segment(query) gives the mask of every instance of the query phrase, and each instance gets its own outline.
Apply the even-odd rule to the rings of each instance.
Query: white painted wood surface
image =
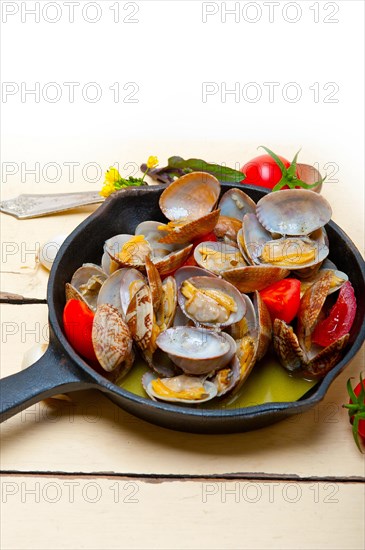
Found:
[[[346,411],[340,406],[347,401],[346,380],[364,370],[365,348],[331,386],[324,401],[307,413],[256,432],[223,436],[206,436],[178,433],[147,424],[127,414],[96,392],[79,392],[73,396],[73,403],[38,404],[1,425],[1,467],[3,471],[1,511],[2,526],[1,547],[5,549],[80,548],[258,548],[355,549],[364,547],[364,487],[359,480],[365,477],[363,458],[355,448]],[[20,222],[8,216],[0,216],[3,244],[1,270],[1,290],[19,294],[29,298],[45,299],[48,274],[42,267],[35,268],[35,250],[39,244],[59,233],[69,232],[91,212],[92,208],[79,212]],[[25,349],[47,338],[47,306],[37,304],[21,306],[2,304],[0,308],[1,320],[1,377],[18,372]],[[333,218],[363,251],[364,220],[363,189],[345,186],[351,175],[342,172],[340,182],[324,187],[324,194],[331,202],[334,212]],[[23,192],[50,191],[38,184],[25,189],[22,185],[3,188],[2,199]],[[101,491],[101,498],[95,503],[88,502],[81,494],[88,482]],[[237,143],[224,159],[233,166],[240,157],[240,149]],[[208,160],[217,159],[214,146],[199,153]],[[67,481],[78,489],[74,502],[69,502]],[[125,502],[132,487],[137,487],[137,503]],[[39,486],[40,501],[36,502],[26,491]],[[182,156],[192,156],[193,151],[185,150],[183,144],[174,144]],[[59,501],[52,503],[56,489],[54,483],[62,490]],[[138,479],[142,475],[157,476],[153,483]],[[121,491],[115,503],[113,486]],[[225,478],[221,482],[208,477],[217,475]],[[188,479],[197,475],[207,481]],[[237,480],[227,481],[227,476],[236,476]],[[175,481],[168,481],[165,476],[175,476]],[[255,503],[255,491],[262,495]],[[62,184],[62,191],[73,190]],[[95,495],[90,484],[90,499]],[[310,155],[301,160],[311,162]],[[109,472],[118,477],[105,477]]]

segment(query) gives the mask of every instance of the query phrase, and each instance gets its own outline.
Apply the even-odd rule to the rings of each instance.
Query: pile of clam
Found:
[[[83,300],[95,313],[92,335],[94,350],[101,367],[119,381],[133,366],[135,353],[139,353],[150,368],[142,379],[143,388],[151,399],[196,404],[239,390],[258,361],[264,357],[272,341],[281,364],[288,370],[312,378],[323,376],[335,365],[349,335],[324,349],[313,349],[311,335],[328,294],[340,288],[348,278],[326,259],[329,251],[325,225],[331,218],[331,207],[322,196],[307,190],[286,190],[266,195],[256,204],[240,189],[230,189],[220,198],[221,188],[217,179],[205,173],[195,172],[184,176],[169,185],[160,197],[160,207],[168,222],[144,221],[137,226],[134,235],[116,235],[106,241],[100,266],[86,263],[76,271],[66,289],[66,298]],[[301,279],[303,294],[296,335],[291,326],[277,319],[273,323],[258,291],[290,275]],[[202,242],[194,247],[194,241],[214,231],[218,240]],[[182,266],[192,254],[198,266]]]

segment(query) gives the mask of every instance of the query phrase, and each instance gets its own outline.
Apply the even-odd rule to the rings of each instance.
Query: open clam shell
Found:
[[[126,268],[121,268],[110,275],[104,282],[100,289],[97,301],[97,306],[104,304],[109,304],[115,307],[120,313],[124,314],[121,302],[121,284],[126,273],[130,269]]]
[[[271,266],[255,265],[257,266],[249,266],[227,270],[222,273],[224,279],[233,285],[242,293],[250,293],[257,290],[259,291],[276,282],[286,277],[290,272],[288,269],[279,267]]]
[[[161,286],[161,299],[159,308],[156,314],[156,322],[161,331],[165,330],[168,328],[170,328],[174,320],[177,307],[177,284],[175,278],[169,275],[163,282]]]
[[[160,242],[163,243],[189,243],[200,236],[208,234],[214,230],[220,215],[220,210],[215,210],[201,217],[201,218],[184,221],[175,226],[175,225],[170,228],[165,236],[161,237]],[[168,225],[165,226],[161,225],[162,228],[169,229]]]
[[[332,215],[332,210],[327,200],[321,195],[313,191],[302,189],[289,189],[274,193],[270,193],[259,200],[256,210],[257,216],[261,224],[270,232],[288,236],[308,235],[328,223]]]
[[[144,272],[145,268],[145,261],[147,256],[151,255],[152,249],[150,245],[142,235],[137,236],[125,234],[120,234],[111,238],[106,241],[104,246],[105,250],[109,255],[113,261],[117,263],[121,267],[129,267],[138,269]]]
[[[162,332],[157,338],[156,342],[157,346],[169,356],[173,362],[187,374],[196,375],[201,375],[213,373],[218,369],[222,368],[230,362],[236,350],[236,344],[232,337],[225,333],[219,333],[208,330],[195,327],[175,327]]]
[[[245,214],[250,213],[255,214],[256,210],[256,205],[254,201],[244,192],[241,189],[235,188],[229,190],[225,192],[219,203],[218,207],[221,211],[221,216],[226,216],[238,220],[242,221]]]
[[[92,340],[96,356],[102,368],[108,372],[114,371],[131,353],[132,345],[132,338],[129,330],[121,315],[116,308],[109,304],[103,304],[97,307],[93,323],[92,332]]]
[[[168,231],[164,231],[157,229],[162,226],[160,222],[152,221],[145,221],[138,225],[135,231],[135,235],[144,235],[151,247],[152,251],[151,259],[162,276],[176,270],[184,263],[191,253],[192,249],[192,244],[181,244],[175,243],[169,244],[163,243],[159,240],[169,235]]]
[[[310,277],[305,279],[301,281],[301,288],[300,290],[302,299],[305,292],[315,283],[320,280],[324,273],[328,272],[330,275],[330,289],[328,290],[328,294],[332,294],[341,288],[343,284],[349,280],[347,274],[336,269],[326,269],[321,268],[320,270]]]
[[[182,282],[190,278],[194,277],[203,276],[212,277],[216,277],[216,275],[206,269],[194,266],[185,266],[180,268],[175,272],[174,277],[176,281],[178,289]]]
[[[168,186],[162,194],[159,201],[160,207],[166,218],[172,221],[184,220],[189,221],[196,220],[202,218],[211,212],[216,204],[219,197],[221,187],[219,181],[213,176],[204,172],[193,172],[179,178]]]
[[[213,277],[191,277],[185,281],[180,285],[178,293],[178,301],[183,313],[197,325],[203,325],[209,327],[223,327],[228,326],[241,320],[244,315],[246,310],[246,306],[241,294],[233,285],[219,278]],[[183,287],[186,284],[191,284],[197,291],[193,299],[185,297]],[[235,309],[230,309],[228,302],[232,302]],[[214,293],[218,298],[212,297]]]
[[[107,278],[107,276],[101,268],[94,264],[84,264],[83,266],[76,270],[72,277],[70,284],[76,292],[74,297],[76,297],[77,293],[81,296],[83,301],[94,311],[96,310],[98,295],[102,285]],[[70,288],[68,286],[68,292],[71,292]]]
[[[112,259],[109,254],[105,251],[104,250],[102,257],[101,263],[103,271],[109,276],[109,275],[120,268],[119,264],[113,260]]]
[[[242,227],[242,222],[234,218],[227,217],[220,214],[218,221],[214,229],[214,233],[218,240],[237,247],[237,235],[239,231]]]
[[[147,285],[143,285],[133,297],[128,307],[126,317],[126,321],[133,339],[141,350],[153,353],[152,344],[152,340],[154,324],[154,316],[151,289]]]
[[[154,310],[155,312],[159,310],[163,294],[161,277],[158,270],[154,264],[149,257],[146,257],[145,265],[146,267],[146,272],[148,280],[148,283],[150,287],[151,291]]]
[[[294,374],[311,379],[316,379],[324,377],[336,364],[340,358],[342,351],[347,344],[349,337],[349,333],[343,336],[329,346],[321,350],[320,352],[310,359],[307,354],[301,347],[297,337],[293,330],[293,328],[280,319],[275,319],[273,327],[273,336],[274,348],[281,364],[285,369]]]
[[[199,244],[194,251],[194,258],[198,265],[218,275],[224,270],[245,266],[246,264],[239,250],[233,246],[220,242],[211,242],[207,241]]]
[[[272,236],[260,223],[255,214],[246,214],[243,219],[242,228],[238,233],[237,238],[237,242],[243,256],[247,259],[249,264],[253,265],[259,263],[258,258],[260,255],[263,247],[268,241],[272,240]]]
[[[151,373],[146,373],[142,379],[142,384],[147,394],[154,400],[160,400],[168,402],[191,404],[196,404],[203,403],[214,398],[217,394],[217,388],[213,383],[206,380],[204,378],[181,375],[171,378],[159,378]]]
[[[146,283],[146,279],[142,273],[136,269],[132,268],[124,268],[118,271],[122,272],[121,273],[120,284],[119,292],[120,290],[120,299],[122,311],[123,315],[126,316],[129,305],[134,296],[139,289]]]
[[[239,359],[235,353],[229,365],[219,370],[211,380],[217,388],[217,396],[220,397],[232,391],[239,382],[240,378],[240,366]]]
[[[328,247],[324,244],[319,243],[307,237],[288,237],[269,241],[263,245],[257,260],[261,265],[275,266],[292,270],[307,270],[311,268],[315,270],[319,268],[329,253]]]

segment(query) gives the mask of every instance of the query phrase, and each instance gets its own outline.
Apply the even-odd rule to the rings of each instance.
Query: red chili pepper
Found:
[[[348,392],[350,396],[349,405],[342,405],[348,410],[350,421],[353,427],[353,437],[360,451],[362,452],[358,438],[359,434],[365,444],[365,382],[360,373],[360,383],[353,389],[351,385],[351,379],[348,380],[347,385]]]
[[[76,352],[91,361],[97,361],[92,342],[92,328],[94,317],[94,313],[90,310],[86,304],[78,300],[72,299],[66,303],[63,314],[64,331],[69,342]]]
[[[300,304],[300,281],[296,279],[287,278],[270,285],[261,291],[260,294],[269,311],[272,321],[273,321],[277,318],[289,323],[294,319],[298,312]]]
[[[312,341],[317,344],[324,347],[328,346],[349,332],[354,320],[357,308],[354,290],[350,282],[346,282],[341,288],[336,304],[332,308],[327,318],[317,324],[312,337]]]

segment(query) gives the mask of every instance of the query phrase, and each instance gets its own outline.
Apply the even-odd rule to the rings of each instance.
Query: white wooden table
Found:
[[[122,411],[97,392],[80,392],[72,395],[73,403],[38,404],[7,421],[1,426],[1,465],[2,473],[1,516],[1,547],[5,549],[116,548],[285,549],[359,549],[364,547],[364,460],[354,445],[346,411],[340,406],[347,401],[346,380],[364,370],[364,348],[331,386],[323,402],[305,414],[258,431],[243,434],[211,436],[185,434],[162,429],[139,420]],[[1,377],[18,372],[24,352],[36,342],[43,342],[47,336],[47,305],[35,300],[45,300],[48,273],[42,268],[34,270],[36,245],[58,233],[68,233],[91,212],[91,208],[82,211],[27,221],[19,221],[4,215],[0,216],[3,243],[13,243],[2,258],[1,290],[29,298],[32,303],[21,305],[6,303],[0,305],[2,334],[1,359]],[[346,173],[337,185],[325,185],[323,193],[331,202],[334,212],[333,218],[352,238],[359,248],[363,250],[364,216],[363,191],[360,186],[345,187]],[[21,193],[50,191],[39,184],[31,189],[4,187],[2,199]],[[226,160],[228,164],[239,156],[238,143]]]

